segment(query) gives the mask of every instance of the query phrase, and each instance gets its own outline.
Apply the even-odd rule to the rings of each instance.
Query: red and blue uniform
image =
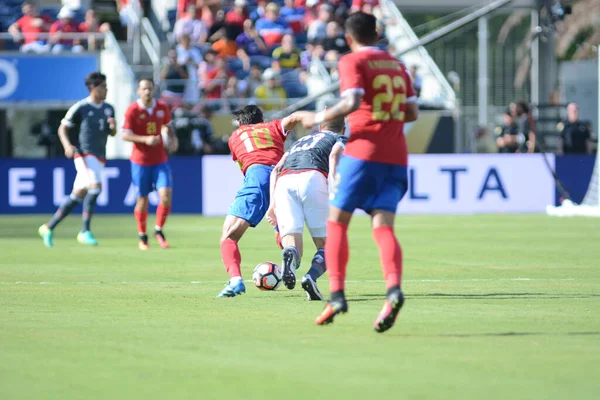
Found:
[[[395,212],[398,204],[407,191],[407,147],[404,135],[404,125],[406,104],[417,100],[412,87],[411,79],[404,65],[394,58],[390,54],[375,47],[366,47],[358,51],[343,56],[338,65],[340,76],[340,91],[342,96],[358,93],[362,95],[359,109],[348,116],[350,135],[344,154],[340,159],[330,204],[351,213],[357,208],[370,212],[375,209]]]
[[[234,131],[228,142],[232,155],[233,160],[238,162],[244,175],[244,182],[229,210],[227,214],[236,216],[248,222],[254,228],[263,218],[269,206],[270,200],[270,173],[284,154],[284,143],[288,133],[283,128],[281,119],[269,122],[243,126]]]
[[[162,139],[161,131],[163,126],[170,124],[171,118],[168,106],[163,102],[155,100],[150,108],[145,108],[139,99],[130,105],[126,111],[124,124],[121,132],[131,132],[137,135],[144,136],[150,135],[159,136],[160,142],[154,146],[138,143],[133,143],[133,148],[130,159],[131,165],[132,181],[137,190],[139,196],[146,197],[151,191],[166,187],[171,187],[172,183],[171,171],[167,162],[167,154]]]

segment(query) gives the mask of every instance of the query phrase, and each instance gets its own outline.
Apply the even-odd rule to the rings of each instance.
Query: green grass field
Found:
[[[46,250],[35,231],[47,216],[0,217],[0,399],[123,399],[144,398],[253,399],[276,398],[299,399],[455,399],[596,399],[600,391],[600,221],[593,219],[552,219],[542,215],[448,216],[400,216],[397,229],[404,251],[404,291],[408,299],[395,327],[384,334],[376,334],[371,328],[383,302],[384,285],[367,218],[356,218],[350,229],[351,251],[348,278],[349,313],[338,317],[333,325],[322,327],[313,324],[324,304],[307,301],[299,285],[294,291],[259,292],[250,282],[245,296],[228,299],[214,299],[228,278],[221,263],[218,244],[222,220],[185,215],[172,217],[164,230],[174,248],[162,251],[155,243],[146,254],[137,250],[134,217],[97,216],[93,224],[100,247],[84,248],[75,241],[80,217],[72,217],[56,229],[55,248]],[[242,239],[243,272],[247,281],[254,266],[263,260],[282,262],[266,222]],[[311,257],[306,254],[301,272],[305,272]],[[319,286],[327,293],[328,285],[325,276]]]

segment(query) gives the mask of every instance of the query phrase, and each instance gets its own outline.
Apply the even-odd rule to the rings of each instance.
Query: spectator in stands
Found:
[[[271,58],[267,56],[268,48],[254,27],[254,23],[251,19],[247,19],[244,23],[244,32],[236,38],[236,43],[238,48],[237,53],[238,58],[243,62],[243,67],[245,70],[249,70],[252,63],[259,63],[264,69],[271,65]]]
[[[577,103],[572,102],[567,105],[567,119],[561,122],[557,125],[557,129],[559,136],[557,146],[557,154],[561,155],[566,154],[592,154],[593,148],[591,124],[587,121],[581,121],[579,118],[579,107]]]
[[[247,2],[246,0],[235,0],[233,8],[226,14],[225,18],[225,22],[230,28],[234,34],[234,39],[243,32],[243,28],[244,22],[249,18],[248,14],[246,10]]]
[[[199,80],[199,86],[202,90],[206,88],[206,84],[208,80],[208,73],[215,69],[216,59],[217,55],[214,50],[210,49],[206,53],[204,57],[204,61],[200,62],[197,72],[197,76]]]
[[[294,69],[301,68],[300,58],[301,56],[301,51],[296,47],[294,35],[287,34],[282,37],[282,45],[274,50],[272,54],[273,61],[272,64],[273,69],[279,74],[282,72],[282,69]]]
[[[535,152],[536,142],[536,136],[535,131],[536,129],[533,115],[529,104],[523,100],[519,100],[516,104],[516,111],[517,117],[515,121],[519,129],[519,133],[525,136],[526,140],[526,148],[528,153],[532,153]]]
[[[326,31],[326,37],[322,42],[324,50],[329,53],[330,52],[335,52],[337,56],[336,58],[339,58],[339,56],[346,53],[350,51],[350,49],[346,41],[345,37],[344,30],[340,24],[336,21],[332,21],[327,24]]]
[[[52,46],[52,53],[59,53],[68,50],[75,52],[81,52],[85,50],[80,43],[80,39],[76,39],[72,37],[68,37],[68,35],[79,33],[79,25],[73,19],[75,16],[75,12],[69,8],[65,7],[62,7],[57,16],[58,20],[51,25],[50,32],[50,39],[49,41]],[[66,38],[64,34],[68,34]]]
[[[179,41],[182,34],[186,34],[190,36],[191,42],[193,46],[201,47],[205,44],[208,37],[208,30],[204,22],[197,18],[197,9],[195,4],[188,5],[187,11],[184,16],[183,16],[177,20],[174,26],[173,31],[176,41]]]
[[[223,93],[227,87],[229,79],[232,75],[227,69],[226,61],[220,57],[215,58],[215,68],[206,74],[206,81],[204,91],[205,98],[209,100],[214,100],[221,99]],[[215,110],[221,107],[219,104],[211,103],[210,106]]]
[[[164,88],[161,92],[161,99],[172,106],[176,106],[182,103],[187,82],[189,76],[187,66],[183,65],[178,62],[177,52],[174,48],[169,51],[160,74],[161,81],[165,84]]]
[[[498,153],[498,148],[488,128],[484,127],[477,128],[475,133],[476,143],[476,153]]]
[[[284,0],[284,6],[281,8],[280,13],[281,18],[289,25],[295,35],[304,31],[304,19],[305,9],[301,7],[294,5],[294,0]]]
[[[115,0],[119,14],[121,24],[126,27],[136,28],[143,15],[143,8],[141,0]]]
[[[319,0],[306,0],[305,7],[304,20],[303,20],[305,28],[310,27],[311,24],[318,19],[318,12]]]
[[[191,39],[189,35],[184,33],[180,37],[176,49],[177,57],[177,61],[179,65],[185,66],[189,77],[184,96],[184,101],[191,103],[196,103],[199,99],[198,82],[196,72],[200,63],[202,62],[202,56],[199,49],[191,46]]]
[[[226,34],[212,45],[212,49],[217,53],[217,56],[227,59],[228,58],[236,57],[238,49],[233,32],[231,32],[228,25],[226,29]]]
[[[93,9],[88,9],[85,14],[85,20],[79,24],[79,31],[83,33],[105,33],[109,32],[111,28],[109,23],[107,22],[100,24],[97,15],[96,11]],[[88,35],[86,42],[86,46],[88,50],[93,51],[102,47],[102,45],[98,46],[97,43],[97,38],[93,35]]]
[[[209,28],[208,39],[209,43],[213,43],[221,39],[226,33],[225,14],[223,10],[219,10],[215,15],[214,19],[212,23]]]
[[[364,13],[376,15],[374,13],[374,9],[379,7],[379,0],[353,0],[351,8],[349,13],[354,13],[360,11],[364,12]]]
[[[412,65],[409,70],[409,73],[411,77],[414,91],[417,97],[420,97],[423,81],[421,76],[418,72],[418,66],[416,65]]]
[[[287,95],[280,82],[279,76],[275,70],[270,67],[263,72],[263,84],[257,87],[255,91],[255,98],[260,101],[259,104],[263,110],[269,111],[282,108],[287,98]]]
[[[308,40],[324,40],[327,35],[327,24],[332,20],[333,7],[328,4],[324,4],[319,8],[318,15],[318,19],[312,22],[309,27],[307,35]]]
[[[23,52],[28,52],[43,53],[49,51],[46,39],[39,36],[39,34],[48,33],[52,22],[48,16],[39,16],[38,12],[35,6],[32,2],[26,1],[21,6],[23,16],[10,26],[8,31],[13,37],[15,42],[19,43],[24,40],[24,44],[19,48]]]
[[[262,75],[263,71],[260,65],[253,64],[250,69],[248,77],[239,83],[239,88],[246,95],[243,97],[253,97],[256,90],[262,83]]]
[[[253,21],[257,21],[262,18],[265,17],[267,1],[265,0],[258,0],[257,5],[257,6],[254,11],[251,12],[250,17]]]
[[[195,15],[195,19],[201,19],[202,13],[202,8],[204,5],[204,0],[177,0],[177,19],[181,18],[188,15],[188,6],[192,5],[196,6]]]
[[[266,5],[265,17],[260,19],[256,23],[256,28],[259,34],[264,40],[267,46],[271,48],[280,44],[283,37],[286,33],[292,33],[292,31],[286,22],[279,17],[279,6],[275,3],[272,2]]]

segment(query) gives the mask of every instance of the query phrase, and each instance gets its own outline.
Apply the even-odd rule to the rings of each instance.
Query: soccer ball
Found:
[[[279,266],[274,263],[270,262],[263,262],[256,266],[253,272],[253,281],[256,287],[261,290],[276,290],[280,285],[282,281],[282,272]]]

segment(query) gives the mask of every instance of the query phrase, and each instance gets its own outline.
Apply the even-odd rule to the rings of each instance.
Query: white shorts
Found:
[[[326,223],[328,216],[328,190],[327,179],[321,172],[314,170],[297,173],[292,173],[284,175],[277,180],[275,192],[275,208],[279,231],[281,236],[302,233],[305,221],[310,233],[313,238],[326,238]]]
[[[84,157],[79,156],[74,159],[74,162],[77,173],[74,183],[73,189],[87,189],[92,184],[101,182],[102,170],[104,166],[104,162],[92,155],[85,155]]]

